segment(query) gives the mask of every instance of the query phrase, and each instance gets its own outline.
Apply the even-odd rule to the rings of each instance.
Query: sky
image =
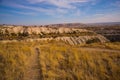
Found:
[[[120,0],[0,0],[0,24],[10,24],[27,25],[37,25],[50,24],[67,23],[91,23],[108,22],[120,22]]]

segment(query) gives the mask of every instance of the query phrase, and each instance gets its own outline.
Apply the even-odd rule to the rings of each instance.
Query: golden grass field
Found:
[[[28,76],[27,77],[26,71],[29,70],[30,70],[29,75],[39,75],[39,79],[33,79],[36,80],[120,80],[120,42],[108,43],[95,43],[91,44],[73,45],[66,44],[62,42],[51,41],[37,42],[26,42],[22,41],[24,42],[14,42],[4,43],[0,42],[0,80],[26,80]],[[34,63],[38,64],[36,67],[40,69],[40,73],[36,73],[34,74],[35,70],[33,69],[38,70],[34,68],[28,69],[28,66],[34,66],[31,64],[36,64]],[[31,59],[31,57],[36,54],[38,54],[38,57],[37,56],[33,58],[32,59],[36,59],[38,58],[38,63],[36,61],[32,61]],[[39,54],[35,51],[36,49],[37,47],[39,51]]]

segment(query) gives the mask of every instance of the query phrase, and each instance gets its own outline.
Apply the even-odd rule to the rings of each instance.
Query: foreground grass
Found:
[[[82,45],[78,45],[81,47],[85,47],[98,48],[107,49],[116,50],[120,50],[120,42],[112,42],[114,43],[108,42],[110,43],[95,43]]]
[[[103,44],[97,43],[85,45],[80,45],[74,46],[63,43],[52,41],[48,41],[44,42],[22,42],[4,43],[0,43],[0,80],[24,80],[26,68],[27,68],[27,62],[32,54],[35,54],[35,52],[33,52],[36,47],[38,47],[40,51],[39,58],[40,67],[42,71],[41,70],[42,79],[47,80],[119,80],[120,78],[120,54],[119,52],[115,52],[95,51],[89,50],[88,47],[109,49],[116,50],[116,49],[119,50],[120,44],[120,43],[107,43]],[[87,49],[82,49],[82,47],[87,47]]]
[[[41,51],[40,60],[41,61],[40,63],[42,66],[42,73],[45,80],[119,80],[120,78],[120,53],[112,52],[96,51],[83,50],[82,48],[78,48],[78,46],[72,46],[64,44],[54,43],[50,43],[48,44],[43,45],[45,46],[40,46]],[[116,45],[111,43],[109,43],[110,47],[114,47]],[[98,45],[97,43],[96,46]]]
[[[26,70],[27,63],[26,63],[29,58],[30,55],[31,57],[32,51],[30,45],[25,43],[0,43],[0,80],[23,80],[25,73],[25,68]]]

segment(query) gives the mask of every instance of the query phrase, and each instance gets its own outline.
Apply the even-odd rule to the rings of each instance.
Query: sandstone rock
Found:
[[[55,34],[56,33],[62,34],[63,33],[73,33],[75,32],[76,34],[82,32],[89,32],[93,33],[95,32],[84,29],[67,28],[63,27],[58,27],[54,28],[48,27],[28,27],[18,26],[16,27],[12,26],[10,27],[0,28],[0,32],[1,30],[4,34],[6,30],[10,33],[14,33],[16,34],[20,33],[24,33],[26,32],[31,35],[32,34],[42,34],[40,35],[51,33]],[[29,42],[36,41],[45,41],[49,40],[64,41],[66,43],[68,43],[72,45],[83,44],[84,44],[89,40],[95,39],[95,38],[99,39],[100,42],[106,42],[110,40],[107,40],[104,36],[100,35],[96,34],[98,35],[87,36],[89,35],[77,36],[58,36],[54,38],[55,37],[51,37],[47,38],[48,37],[43,38],[31,39],[33,38],[24,40],[27,41],[31,41]]]

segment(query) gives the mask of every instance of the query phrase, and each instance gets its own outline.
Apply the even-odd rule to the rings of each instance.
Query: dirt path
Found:
[[[38,48],[35,48],[35,53],[33,53],[28,62],[28,66],[26,70],[25,76],[25,80],[42,80],[41,75],[41,71],[40,67],[39,58],[40,53]]]

